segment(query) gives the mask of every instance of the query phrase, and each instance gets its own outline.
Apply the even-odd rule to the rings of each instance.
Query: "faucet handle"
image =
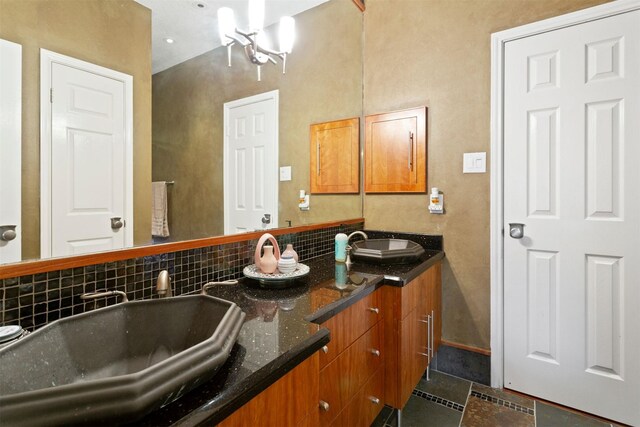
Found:
[[[350,267],[353,263],[350,258],[350,253],[352,249],[353,248],[349,245],[346,245],[346,259],[345,263],[348,271],[350,270]]]

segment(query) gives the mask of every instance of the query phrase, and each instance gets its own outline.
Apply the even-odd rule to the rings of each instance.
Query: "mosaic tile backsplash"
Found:
[[[130,300],[158,298],[155,290],[157,275],[163,270],[168,270],[172,281],[173,296],[198,292],[206,282],[240,278],[244,267],[252,263],[257,240],[239,242],[136,258],[107,263],[5,279],[0,280],[0,291],[2,295],[2,304],[0,314],[0,325],[19,324],[25,329],[32,331],[50,322],[96,308],[116,303],[116,297],[103,298],[85,302],[79,297],[84,293],[105,289],[125,291]],[[358,223],[276,236],[282,251],[288,243],[292,243],[301,261],[332,253],[334,249],[334,236],[340,232],[349,233],[363,228],[363,223]]]

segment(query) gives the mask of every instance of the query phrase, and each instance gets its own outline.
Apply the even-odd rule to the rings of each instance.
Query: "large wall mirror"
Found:
[[[266,0],[265,31],[277,48],[278,13],[294,14],[296,36],[293,51],[287,58],[286,74],[282,73],[281,63],[264,65],[258,82],[256,66],[250,63],[242,48],[233,46],[229,68],[226,47],[219,45],[216,12],[221,5],[234,8],[238,26],[247,21],[248,1],[195,0],[0,0],[0,38],[20,45],[22,50],[21,163],[21,260],[42,258],[42,233],[47,228],[42,220],[42,174],[41,53],[43,49],[133,76],[132,178],[133,245],[137,246],[225,235],[224,222],[225,181],[224,176],[224,107],[239,100],[267,93],[278,93],[277,167],[291,167],[291,180],[277,179],[260,185],[277,188],[277,221],[248,228],[247,232],[264,228],[295,226],[362,217],[362,194],[311,195],[309,211],[298,208],[300,190],[310,191],[309,128],[311,124],[362,116],[362,14],[350,0]],[[166,182],[168,237],[152,237],[152,182]],[[87,195],[100,186],[93,183],[86,188]],[[59,167],[54,161],[50,169]]]

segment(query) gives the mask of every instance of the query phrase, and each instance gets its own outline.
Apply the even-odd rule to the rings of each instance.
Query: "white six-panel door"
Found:
[[[133,222],[131,217],[132,183],[130,167],[132,153],[130,141],[130,108],[127,104],[127,90],[124,77],[116,73],[116,78],[107,76],[111,70],[101,69],[88,63],[86,68],[72,63],[65,63],[64,59],[50,62],[50,84],[50,139],[43,137],[44,150],[50,155],[50,159],[43,159],[43,178],[43,256],[63,256],[123,248],[132,245],[132,232]],[[121,223],[112,222],[112,218],[120,218]]]
[[[273,91],[224,104],[224,223],[225,235],[263,229],[278,227],[278,91]],[[262,221],[266,213],[269,217],[268,224]]]
[[[504,386],[509,388],[632,425],[640,425],[640,32],[640,10],[505,43],[504,126]],[[510,223],[525,223],[523,239],[510,238]]]
[[[22,233],[21,222],[21,154],[22,146],[21,142],[22,74],[22,49],[20,45],[0,38],[0,264],[20,261]],[[3,233],[15,231],[15,236],[7,234],[5,239],[1,238]]]

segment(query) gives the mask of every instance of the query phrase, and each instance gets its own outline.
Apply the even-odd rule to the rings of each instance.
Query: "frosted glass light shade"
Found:
[[[263,29],[264,21],[265,8],[265,4],[264,0],[249,0],[249,25],[251,31],[259,31]]]
[[[257,44],[261,46],[268,49],[271,49],[271,46],[269,38],[265,31],[259,31],[256,37]]]
[[[291,17],[285,16],[280,19],[279,31],[279,35],[280,51],[288,54],[291,53],[295,37],[295,20]]]
[[[228,7],[223,7],[217,10],[219,34],[222,45],[226,46],[230,44],[233,40],[226,36],[228,34],[233,34],[236,27],[234,13],[232,9]]]

